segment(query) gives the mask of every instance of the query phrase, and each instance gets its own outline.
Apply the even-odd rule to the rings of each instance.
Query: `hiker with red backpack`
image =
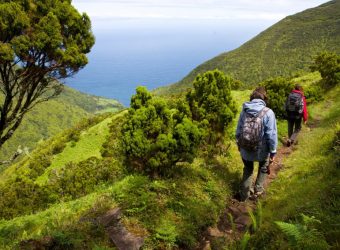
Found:
[[[307,107],[305,96],[304,96],[302,87],[300,84],[296,84],[294,89],[288,96],[285,104],[285,108],[287,113],[288,129],[288,136],[287,145],[288,147],[296,142],[296,139],[298,134],[301,129],[302,117],[304,121],[304,124],[306,124],[308,118]]]
[[[267,94],[264,87],[257,87],[250,97],[250,101],[243,104],[243,108],[239,118],[236,133],[236,140],[244,164],[243,175],[240,191],[240,195],[239,200],[244,201],[250,197],[251,193],[252,177],[255,161],[259,162],[259,166],[257,178],[255,184],[253,197],[257,197],[263,193],[264,189],[263,185],[267,176],[270,172],[269,165],[274,161],[278,142],[277,135],[277,128],[275,114],[270,108],[266,107]]]

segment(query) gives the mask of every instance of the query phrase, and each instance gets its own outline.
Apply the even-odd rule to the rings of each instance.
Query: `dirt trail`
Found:
[[[249,211],[253,211],[257,208],[256,200],[248,200],[245,202],[240,202],[235,199],[231,199],[228,205],[220,217],[219,221],[216,227],[212,227],[208,228],[204,234],[202,239],[201,244],[197,250],[209,250],[212,240],[219,238],[224,238],[229,241],[239,240],[251,225],[251,219]],[[284,146],[279,149],[274,162],[270,167],[271,171],[270,175],[267,178],[264,185],[265,189],[266,190],[270,184],[277,176],[278,172],[282,169],[283,165],[283,159],[292,152],[295,146],[287,147]],[[230,218],[232,215],[232,219]]]

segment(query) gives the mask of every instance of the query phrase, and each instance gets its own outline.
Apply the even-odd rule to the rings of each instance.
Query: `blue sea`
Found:
[[[200,64],[222,53],[236,48],[268,27],[270,23],[251,21],[209,20],[183,20],[161,19],[116,19],[106,20],[94,20],[92,28],[97,41],[88,56],[89,60],[88,65],[73,77],[66,80],[66,84],[85,93],[116,99],[125,105],[129,107],[130,98],[135,92],[135,88],[141,85],[145,86],[150,90],[179,81]]]

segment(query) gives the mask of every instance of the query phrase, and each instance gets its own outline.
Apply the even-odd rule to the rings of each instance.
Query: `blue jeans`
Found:
[[[252,183],[252,179],[254,166],[254,162],[252,161],[247,161],[243,159],[242,159],[244,164],[243,175],[243,177],[241,185],[241,190],[240,194],[242,200],[246,200],[250,196],[250,192]],[[257,192],[263,192],[264,188],[263,187],[264,182],[267,176],[267,167],[269,163],[268,157],[266,160],[262,161],[259,162],[258,174],[256,179],[254,191]]]

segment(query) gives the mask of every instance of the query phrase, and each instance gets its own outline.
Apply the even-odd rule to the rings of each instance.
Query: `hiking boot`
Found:
[[[289,147],[292,145],[292,142],[289,138],[286,143],[286,146]]]
[[[233,199],[238,201],[239,202],[244,202],[249,198],[246,198],[242,197],[241,193],[239,192],[233,195]]]
[[[264,191],[260,191],[262,192],[256,192],[248,198],[251,200],[254,200],[255,201],[259,199],[264,193]]]

